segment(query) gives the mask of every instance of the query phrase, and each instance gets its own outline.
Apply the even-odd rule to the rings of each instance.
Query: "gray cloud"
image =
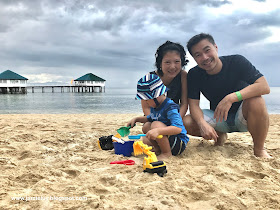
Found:
[[[133,87],[136,80],[143,74],[154,69],[154,54],[158,46],[167,40],[178,42],[185,46],[189,38],[198,33],[203,32],[211,33],[215,38],[219,48],[220,55],[235,53],[243,54],[256,62],[269,76],[268,80],[272,84],[277,83],[278,73],[265,65],[278,49],[278,44],[262,44],[256,44],[271,37],[272,33],[269,27],[279,28],[280,18],[279,8],[269,13],[259,14],[242,9],[230,14],[211,15],[209,10],[232,4],[229,0],[220,1],[216,0],[176,0],[171,3],[167,0],[158,1],[154,0],[137,0],[133,1],[127,0],[65,0],[61,1],[53,0],[29,1],[12,0],[14,1],[0,1],[0,40],[2,40],[0,55],[2,71],[9,69],[23,75],[29,75],[32,81],[32,75],[48,74],[54,78],[58,78],[63,75],[66,83],[70,78],[77,78],[83,74],[91,72],[106,79],[110,85],[115,86],[119,85],[119,78],[123,78],[123,83],[129,87]],[[270,62],[270,66],[277,67],[274,63]],[[262,54],[262,58],[255,56],[257,54]]]
[[[227,4],[231,4],[231,1],[225,0],[220,0],[222,1],[218,0],[209,1],[205,0],[200,0],[196,2],[200,5],[202,5],[200,4],[206,5],[210,7],[220,7]]]

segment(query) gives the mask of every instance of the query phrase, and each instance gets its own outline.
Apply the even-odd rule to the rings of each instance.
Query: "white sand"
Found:
[[[271,115],[271,124],[266,143],[267,150],[274,158],[269,160],[257,158],[253,155],[252,140],[249,133],[237,133],[229,134],[229,139],[223,147],[214,147],[213,142],[190,136],[190,142],[182,155],[168,159],[166,163],[168,172],[165,177],[142,172],[143,156],[129,157],[137,163],[133,166],[117,165],[110,165],[111,161],[129,159],[120,155],[115,155],[113,150],[109,151],[100,150],[97,146],[97,141],[99,137],[117,133],[116,129],[122,126],[135,115],[131,114],[105,115],[106,114],[76,115],[27,115],[0,115],[0,167],[1,171],[0,186],[0,209],[143,209],[280,209],[280,138],[279,123],[280,115]],[[133,135],[141,133],[142,126],[138,125],[130,131]],[[16,200],[12,198],[18,196],[27,197],[28,201]],[[73,198],[80,198],[80,200],[65,200]]]

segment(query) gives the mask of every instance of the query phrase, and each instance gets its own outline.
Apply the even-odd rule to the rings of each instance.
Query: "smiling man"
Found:
[[[249,131],[253,139],[255,156],[269,158],[270,156],[264,148],[264,144],[267,134],[269,126],[269,117],[264,100],[261,96],[270,92],[269,85],[264,77],[246,58],[240,55],[218,56],[218,48],[212,36],[208,34],[202,33],[191,38],[187,45],[188,50],[198,64],[188,72],[188,97],[190,109],[190,115],[184,116],[184,124],[188,131],[188,135],[201,136],[206,139],[215,139],[215,145],[222,146],[227,138],[227,133],[234,132],[244,132]],[[210,109],[203,110],[199,107],[200,97],[201,92],[210,102]]]

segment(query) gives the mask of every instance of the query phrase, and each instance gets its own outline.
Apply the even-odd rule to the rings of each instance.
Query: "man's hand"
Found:
[[[232,94],[230,94],[228,95],[221,100],[217,106],[214,113],[214,117],[216,120],[216,122],[222,122],[223,120],[226,121],[228,116],[228,112],[231,107],[233,102],[234,102],[234,99]]]
[[[214,139],[216,143],[217,141],[218,135],[214,128],[211,126],[206,122],[204,123],[199,126],[201,135],[204,139],[209,140]]]

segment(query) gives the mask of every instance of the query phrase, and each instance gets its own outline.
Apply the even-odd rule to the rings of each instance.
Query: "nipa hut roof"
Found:
[[[0,74],[0,79],[3,80],[28,80],[28,79],[10,70],[7,70],[3,72]]]
[[[107,81],[105,80],[104,79],[97,76],[91,73],[87,73],[89,74],[85,74],[84,76],[77,78],[79,79],[73,80],[76,81]]]

